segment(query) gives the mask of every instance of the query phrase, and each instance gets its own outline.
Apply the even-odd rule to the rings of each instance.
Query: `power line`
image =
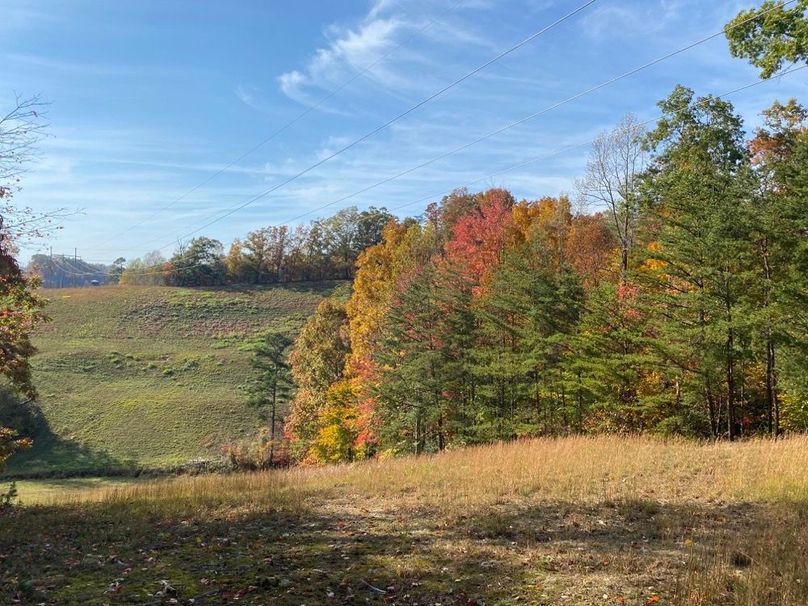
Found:
[[[262,140],[185,192],[181,195],[142,220],[133,224],[102,241],[100,246],[110,242],[133,229],[150,221],[215,179],[270,142],[331,99],[354,82],[368,73],[393,54],[394,49],[392,49],[365,67],[354,73],[354,75],[332,90],[282,126],[278,128]],[[395,43],[396,48],[401,48],[420,34],[424,33],[437,23],[434,19],[429,19],[428,23],[400,43]],[[456,0],[451,4],[435,18],[440,19],[448,13],[458,7],[463,0]],[[100,250],[96,246],[93,250]]]
[[[555,157],[574,149],[584,147],[592,144],[594,140],[589,140],[565,146],[553,152],[527,159],[470,182],[465,185],[483,181],[504,173],[538,161]],[[717,96],[717,98],[726,97],[788,75],[804,69],[808,66],[799,66],[771,76],[736,88]],[[418,199],[389,209],[394,211],[442,196],[451,192],[451,190]],[[152,275],[169,273],[164,269],[139,272],[134,272],[129,275]],[[171,270],[181,270],[194,268],[203,264],[193,264],[185,266],[175,266]],[[646,125],[655,121],[657,117],[645,121],[641,124]]]
[[[497,176],[528,165],[562,155],[570,150],[590,146],[595,142],[591,139],[578,143],[570,144],[552,152],[524,160],[467,183],[460,187],[466,187],[473,184],[488,180]],[[808,68],[808,66],[800,66],[779,73],[764,79],[760,79],[717,96],[720,99],[757,86],[763,84],[772,79],[781,78],[792,73]],[[389,209],[391,211],[396,211],[420,203],[450,194],[454,189],[421,198]],[[658,120],[660,115],[640,123],[639,126],[646,126]]]
[[[520,119],[481,136],[474,140],[375,183],[291,219],[287,222],[296,220],[345,201],[460,152],[504,132],[629,77],[718,37],[750,21],[757,19],[778,8],[792,3],[797,0],[790,0],[782,5],[778,5],[738,23],[725,27],[718,31],[685,46],[584,90]],[[304,175],[325,162],[373,135],[463,80],[478,72],[506,54],[525,44],[532,39],[581,11],[593,2],[588,2],[499,55],[402,114],[299,173],[217,216],[195,229],[180,236],[179,240],[195,235],[210,226],[226,218]],[[162,250],[175,244],[176,240],[159,247],[157,250]]]
[[[70,257],[66,257],[63,255],[55,257],[49,257],[49,262],[64,274],[83,277],[105,275],[107,273],[100,269],[97,271],[90,272],[84,271],[75,271],[74,269],[66,267],[61,263],[57,261],[57,257],[64,261],[70,260]],[[81,262],[85,264],[90,264],[85,261]]]
[[[460,77],[456,79],[404,111],[332,153],[278,184],[248,199],[244,202],[230,209],[220,216],[214,218],[192,231],[178,237],[180,240],[191,236],[216,223],[289,184],[336,157],[358,145],[391,126],[465,81],[471,78],[491,65],[526,45],[594,4],[598,0],[589,0],[579,7],[559,18]],[[161,250],[173,245],[175,240],[157,249]]]
[[[436,156],[417,165],[390,176],[345,196],[296,216],[286,222],[291,222],[346,201],[411,173],[461,152],[515,127],[525,123],[647,69],[718,37],[747,22],[760,17],[778,7],[775,7],[742,22],[721,30],[653,60],[613,77],[522,118],[485,134],[469,142]],[[250,199],[246,202],[228,211],[219,217],[180,237],[180,239],[191,236],[231,215],[306,173],[309,168],[294,177]],[[583,9],[585,5],[561,19],[565,19]],[[171,242],[157,249],[162,251],[175,243]]]

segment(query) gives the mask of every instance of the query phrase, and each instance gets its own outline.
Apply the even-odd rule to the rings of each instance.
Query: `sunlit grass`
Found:
[[[808,437],[794,437],[780,441],[756,440],[733,444],[616,436],[601,436],[527,440],[461,449],[433,455],[314,468],[297,468],[256,473],[190,476],[139,482],[125,487],[102,488],[71,494],[71,498],[94,501],[121,500],[202,500],[215,497],[216,502],[235,503],[265,497],[280,489],[303,497],[311,493],[333,492],[362,495],[367,498],[404,498],[444,508],[447,513],[472,506],[485,506],[503,499],[558,499],[584,501],[633,499],[723,501],[808,501]]]
[[[276,524],[278,542],[272,553],[293,563],[288,575],[306,588],[279,593],[273,603],[292,604],[304,594],[316,604],[342,577],[362,586],[362,578],[379,578],[381,583],[418,587],[408,591],[434,598],[446,590],[446,583],[460,584],[492,603],[595,604],[605,603],[652,604],[658,595],[664,604],[805,606],[808,596],[808,437],[724,443],[614,436],[530,440],[455,450],[440,454],[317,468],[301,468],[244,474],[184,476],[125,484],[101,484],[67,492],[48,508],[23,508],[9,534],[24,537],[46,525],[65,523],[72,533],[104,550],[104,528],[127,526],[125,537],[107,548],[120,554],[129,543],[168,533],[178,552],[162,552],[162,576],[178,575],[179,562],[210,556],[185,542],[183,527],[220,536],[229,529],[246,538],[234,552],[240,558],[254,541],[260,551],[266,524]],[[331,559],[334,545],[365,535],[362,549],[348,561]],[[190,577],[186,582],[187,592],[201,591]],[[374,595],[370,603],[383,603],[382,596]],[[54,541],[48,534],[38,544]]]
[[[248,439],[263,422],[256,410],[248,406],[243,387],[252,379],[250,343],[269,330],[296,333],[324,296],[329,296],[341,283],[334,282],[262,287],[233,287],[218,289],[158,287],[110,287],[43,290],[51,320],[38,328],[33,340],[39,352],[31,361],[44,419],[39,420],[32,449],[10,459],[7,474],[22,477],[132,473],[136,470],[164,470],[222,460],[220,448],[223,443]]]

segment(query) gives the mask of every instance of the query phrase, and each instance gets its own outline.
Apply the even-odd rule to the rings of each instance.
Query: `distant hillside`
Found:
[[[7,476],[116,472],[180,466],[197,459],[220,459],[220,444],[250,435],[261,424],[258,414],[247,406],[242,386],[251,378],[249,339],[268,331],[296,332],[323,298],[348,285],[340,282],[319,282],[270,287],[211,289],[159,287],[108,287],[42,290],[50,302],[47,310],[53,321],[40,328],[34,341],[40,351],[33,360],[35,382],[39,390],[42,418],[36,420],[35,447],[9,460]]]
[[[75,287],[106,284],[109,277],[109,267],[102,264],[91,264],[80,259],[64,255],[46,255],[41,254],[33,256],[27,268],[29,273],[35,273],[41,276],[43,288],[60,288]]]

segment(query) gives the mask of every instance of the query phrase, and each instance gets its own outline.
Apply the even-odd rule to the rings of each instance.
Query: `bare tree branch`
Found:
[[[606,210],[611,217],[612,225],[622,249],[621,272],[624,280],[628,269],[628,256],[635,239],[637,211],[637,180],[645,165],[645,154],[642,144],[645,133],[643,125],[629,113],[613,131],[599,135],[594,141],[584,177],[576,183],[579,194],[584,203]]]

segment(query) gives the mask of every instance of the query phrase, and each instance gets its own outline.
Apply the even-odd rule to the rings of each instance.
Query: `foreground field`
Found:
[[[136,469],[165,469],[220,458],[219,445],[248,436],[262,423],[256,411],[248,408],[243,387],[250,378],[250,341],[268,331],[296,332],[324,297],[330,295],[341,283],[330,282],[251,288],[193,289],[161,287],[115,287],[44,290],[44,294],[50,301],[47,311],[53,320],[39,330],[34,339],[40,353],[33,359],[34,381],[38,388],[44,418],[30,420],[35,428],[33,449],[9,460],[9,476],[130,473]]]
[[[0,520],[0,602],[31,604],[464,604],[716,604],[805,606],[808,597],[808,438],[725,444],[665,443],[649,439],[608,437],[528,441],[451,452],[438,456],[374,462],[349,466],[243,475],[186,477],[71,493],[59,504],[22,508]]]

